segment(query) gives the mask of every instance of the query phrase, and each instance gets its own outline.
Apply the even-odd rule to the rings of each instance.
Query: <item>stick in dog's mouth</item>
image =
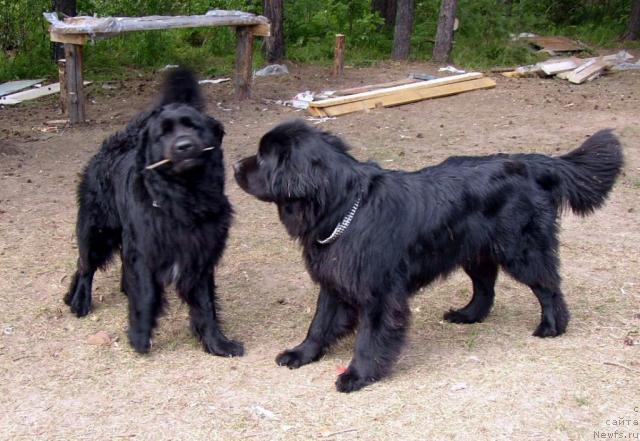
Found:
[[[144,168],[147,170],[152,170],[158,167],[168,163],[171,162],[171,159],[164,159],[149,165]],[[211,147],[207,147],[203,149],[202,148],[202,152],[209,151],[215,149],[215,148],[216,147],[212,146]]]

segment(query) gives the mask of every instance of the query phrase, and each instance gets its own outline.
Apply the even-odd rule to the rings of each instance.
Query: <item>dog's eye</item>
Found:
[[[190,118],[186,117],[182,117],[179,121],[182,126],[190,128],[194,128],[195,126],[193,122]]]
[[[161,125],[162,129],[162,133],[165,134],[171,132],[173,129],[174,124],[172,120],[168,119],[167,120],[163,120]]]

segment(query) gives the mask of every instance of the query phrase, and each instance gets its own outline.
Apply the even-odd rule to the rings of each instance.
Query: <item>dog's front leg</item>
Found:
[[[162,308],[162,289],[155,280],[153,275],[143,257],[135,249],[125,250],[123,252],[123,266],[127,268],[123,273],[124,283],[126,287],[129,301],[129,326],[128,335],[130,343],[135,350],[140,353],[148,353],[151,346],[151,333],[156,324],[156,320]]]
[[[335,293],[330,292],[327,288],[322,287],[319,295],[315,314],[310,326],[305,340],[293,349],[283,351],[276,358],[276,363],[281,366],[286,366],[292,369],[297,368],[320,358],[325,349],[347,333],[352,331],[357,322],[357,314],[354,308],[339,300]]]
[[[192,331],[201,341],[206,352],[221,356],[242,356],[244,352],[243,344],[229,339],[225,336],[220,328],[217,317],[215,301],[215,286],[213,273],[209,272],[192,288],[187,292],[183,292],[178,284],[178,289],[183,297],[190,307],[190,316]]]
[[[371,298],[361,309],[353,358],[347,370],[339,376],[336,382],[336,387],[338,391],[346,393],[358,390],[367,385],[379,380],[388,374],[399,355],[404,341],[410,313],[407,302],[407,297],[401,293],[390,293]]]

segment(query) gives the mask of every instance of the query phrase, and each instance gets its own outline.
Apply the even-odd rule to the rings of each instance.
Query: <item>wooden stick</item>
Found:
[[[150,170],[152,170],[156,168],[171,162],[171,159],[164,159],[149,165],[145,167],[145,169]],[[216,147],[213,146],[202,149],[202,152],[209,151],[215,149],[215,148]]]
[[[614,362],[610,362],[606,361],[602,363],[605,365],[607,365],[614,366],[622,368],[628,370],[628,371],[640,374],[640,370],[637,370],[622,364]]]
[[[343,74],[344,66],[344,58],[345,40],[345,36],[342,34],[336,34],[335,46],[334,53],[334,61],[332,75],[335,76],[340,76]]]

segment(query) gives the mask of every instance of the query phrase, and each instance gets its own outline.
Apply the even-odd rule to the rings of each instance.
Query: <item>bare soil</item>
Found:
[[[89,125],[55,130],[46,122],[61,118],[54,96],[0,111],[0,440],[54,439],[217,439],[455,440],[585,440],[617,430],[632,437],[640,436],[640,131],[640,73],[619,72],[579,86],[552,79],[497,79],[497,88],[346,116],[321,123],[321,127],[346,137],[359,159],[372,159],[389,168],[415,169],[438,162],[451,155],[505,152],[538,152],[554,155],[569,151],[598,129],[612,126],[624,141],[626,168],[605,207],[586,219],[566,213],[560,222],[563,287],[573,317],[566,336],[544,340],[531,336],[539,319],[539,307],[532,292],[503,275],[499,278],[495,308],[485,323],[465,326],[442,322],[442,313],[450,307],[464,305],[470,296],[470,282],[462,272],[425,289],[412,302],[413,319],[408,342],[392,376],[349,396],[336,392],[333,384],[339,369],[349,363],[353,339],[346,339],[316,363],[294,371],[274,365],[275,355],[301,341],[314,311],[317,290],[306,273],[297,245],[286,236],[274,208],[243,194],[230,177],[232,162],[255,151],[260,136],[280,121],[307,115],[274,103],[305,90],[335,89],[404,78],[410,72],[436,73],[435,66],[427,64],[384,64],[371,68],[347,69],[342,80],[332,80],[326,68],[293,65],[289,76],[256,79],[253,99],[240,104],[232,99],[232,84],[204,85],[210,112],[226,125],[224,145],[229,179],[227,191],[237,211],[229,243],[217,279],[221,310],[228,336],[244,341],[248,353],[243,358],[227,359],[205,354],[188,331],[187,309],[170,290],[169,307],[156,330],[152,354],[143,357],[131,351],[126,338],[127,299],[119,292],[119,262],[95,278],[94,311],[84,319],[75,318],[61,301],[75,265],[75,188],[80,170],[103,140],[151,102],[157,87],[156,78],[138,78],[105,90],[100,83],[90,86]],[[107,346],[92,345],[89,337],[102,330],[115,341]]]

